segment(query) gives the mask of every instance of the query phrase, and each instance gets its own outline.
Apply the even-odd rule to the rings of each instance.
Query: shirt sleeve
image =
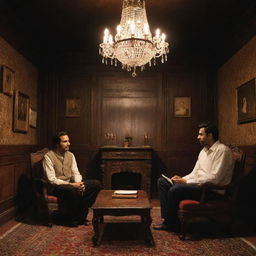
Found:
[[[72,170],[73,178],[74,182],[81,182],[82,180],[82,176],[79,171],[77,165],[77,163],[74,155],[72,153]]]
[[[45,155],[42,164],[43,162],[43,165],[44,171],[48,180],[51,184],[61,185],[62,184],[69,184],[69,182],[61,180],[56,177],[54,167],[52,162],[50,158],[46,155]]]

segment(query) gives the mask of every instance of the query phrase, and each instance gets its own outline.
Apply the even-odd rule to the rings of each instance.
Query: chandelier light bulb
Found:
[[[109,32],[109,31],[106,27],[104,31],[104,36],[108,36]]]
[[[156,30],[156,37],[159,37],[160,35],[160,29],[158,27]]]
[[[103,56],[102,62],[106,64],[108,59],[111,59],[110,63],[117,66],[117,60],[122,64],[122,68],[132,72],[132,76],[136,77],[136,69],[140,68],[142,72],[145,68],[145,64],[149,64],[150,67],[152,59],[155,66],[156,62],[156,59],[160,57],[162,63],[167,60],[167,55],[169,51],[169,44],[165,42],[166,36],[165,34],[160,35],[160,29],[156,29],[156,35],[152,36],[147,18],[145,6],[145,0],[123,0],[122,13],[120,23],[116,28],[117,34],[113,37],[107,28],[104,32],[103,43],[100,44],[99,53]]]
[[[108,40],[108,43],[111,45],[113,45],[113,37],[110,33]]]
[[[121,25],[118,25],[117,28],[117,34],[120,34],[122,29]]]

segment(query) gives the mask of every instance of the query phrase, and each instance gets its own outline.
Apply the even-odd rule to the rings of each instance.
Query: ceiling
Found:
[[[41,57],[63,52],[84,51],[90,56],[98,58],[98,45],[102,39],[104,27],[108,27],[114,35],[116,26],[120,21],[122,1],[117,0],[0,0],[0,34],[18,50],[34,62],[39,64]],[[152,34],[158,26],[167,36],[167,40],[170,44],[171,52],[168,59],[177,62],[197,62],[210,67],[216,67],[226,60],[256,33],[256,0],[146,0],[146,9]]]

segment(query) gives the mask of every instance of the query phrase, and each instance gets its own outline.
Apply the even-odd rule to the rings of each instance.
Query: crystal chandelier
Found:
[[[122,12],[120,24],[117,27],[117,31],[114,40],[108,29],[105,29],[103,41],[100,45],[99,50],[100,55],[102,55],[102,63],[108,64],[108,57],[110,60],[112,66],[113,62],[116,67],[117,65],[117,60],[121,62],[122,68],[132,72],[132,76],[136,77],[136,68],[139,67],[143,71],[147,62],[151,67],[151,60],[156,66],[156,58],[161,57],[161,62],[167,61],[167,54],[169,51],[167,42],[165,42],[166,34],[161,34],[159,29],[156,30],[156,35],[152,37],[147,19],[145,4],[145,0],[123,0]]]

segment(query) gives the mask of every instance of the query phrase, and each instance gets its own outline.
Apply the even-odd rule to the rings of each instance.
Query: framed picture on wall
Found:
[[[77,98],[69,98],[71,99],[66,99],[66,115],[64,116],[69,117],[80,117],[81,107],[81,100]]]
[[[29,118],[29,96],[28,96],[24,94],[19,91],[15,91],[14,105],[14,109],[13,128],[14,132],[28,132]]]
[[[239,124],[254,121],[256,120],[256,82],[255,84],[256,79],[255,78],[243,84],[237,88],[237,104],[238,122]]]
[[[37,126],[37,111],[35,109],[31,108],[29,110],[29,125],[34,128],[38,127]]]
[[[14,87],[14,71],[6,66],[2,66],[1,75],[2,75],[1,80],[1,91],[5,94],[11,96],[13,95]]]
[[[174,117],[191,117],[191,97],[174,97]]]

